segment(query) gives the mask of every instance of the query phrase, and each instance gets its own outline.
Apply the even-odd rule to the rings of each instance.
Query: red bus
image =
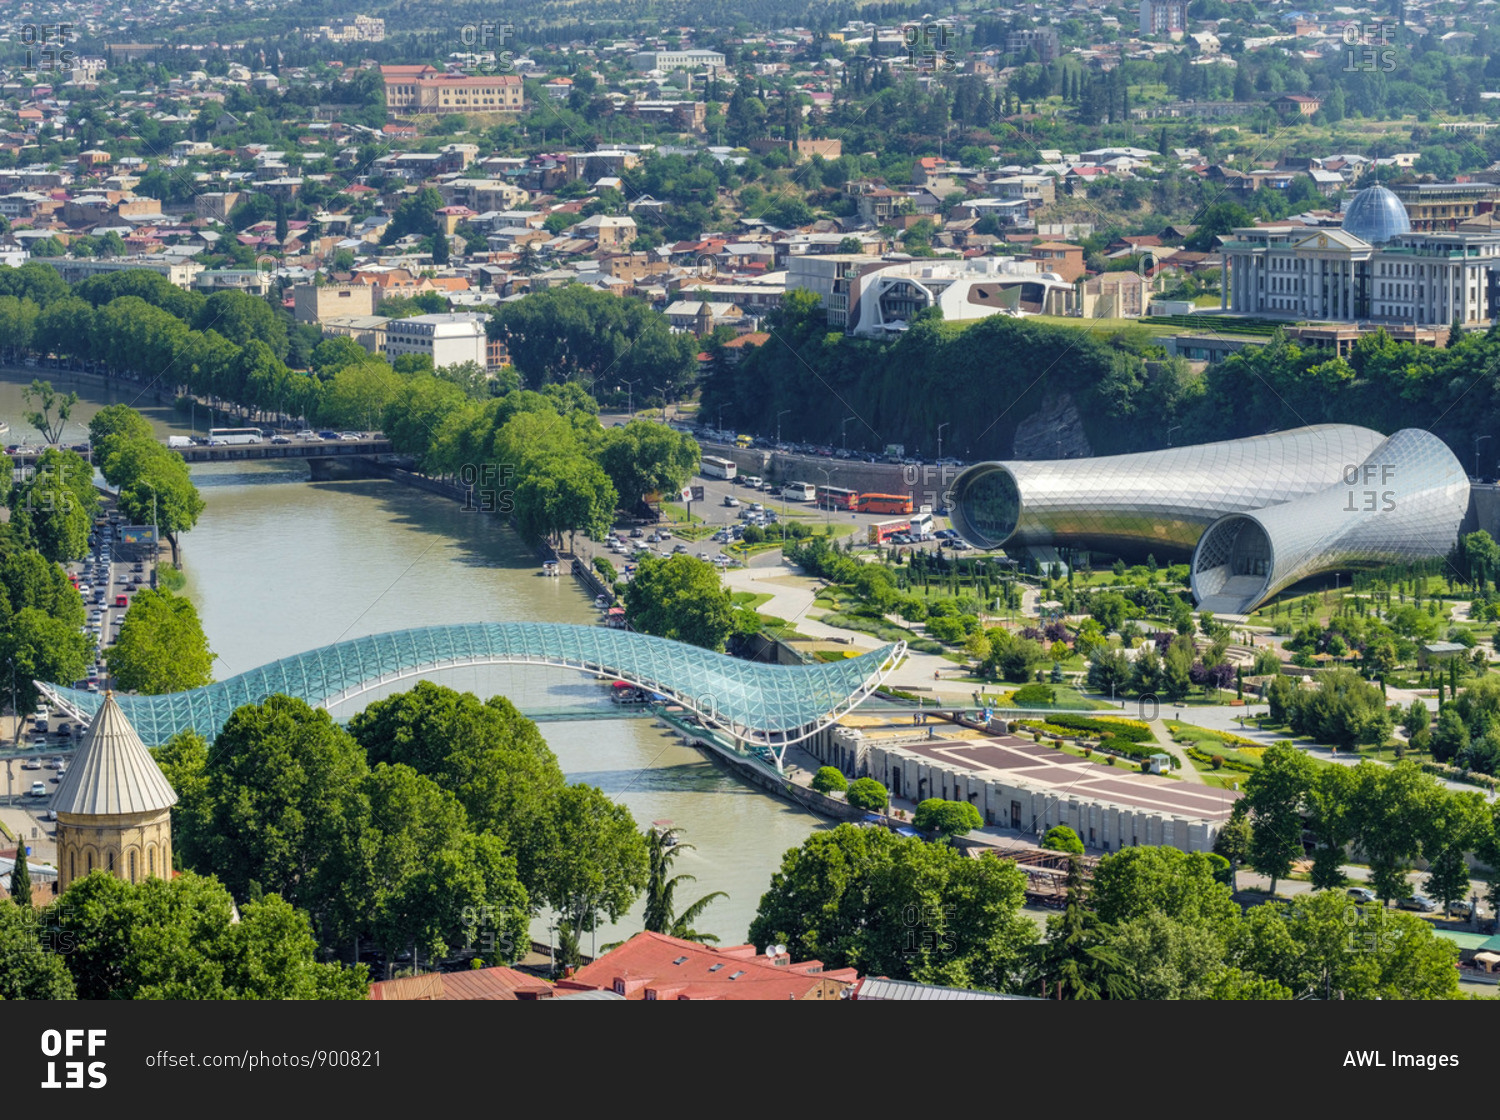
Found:
[[[909,532],[911,528],[911,523],[909,519],[898,519],[878,522],[867,526],[867,543],[874,545],[883,544],[889,541],[890,537],[896,534]]]
[[[859,497],[858,512],[881,514],[897,514],[908,515],[913,512],[913,501],[909,495],[866,493]]]
[[[817,503],[820,507],[844,510],[855,511],[859,509],[861,496],[858,491],[824,485],[819,485],[817,489]]]

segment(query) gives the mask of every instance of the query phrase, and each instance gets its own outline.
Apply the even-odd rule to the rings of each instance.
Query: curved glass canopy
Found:
[[[666,695],[743,743],[770,747],[780,765],[783,747],[813,735],[868,696],[900,659],[905,643],[897,643],[855,658],[810,665],[784,666],[745,661],[672,640],[599,626],[541,623],[479,623],[410,629],[357,638],[295,655],[195,690],[155,696],[116,695],[120,707],[147,746],[159,746],[178,732],[191,729],[212,740],[235,709],[283,693],[318,707],[331,707],[387,684],[442,669],[491,664],[535,664],[609,675]],[[103,704],[100,694],[38,681],[38,688],[55,704],[85,721]]]

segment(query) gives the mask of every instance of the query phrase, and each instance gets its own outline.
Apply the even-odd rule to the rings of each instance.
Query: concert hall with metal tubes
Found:
[[[1191,560],[1191,587],[1201,610],[1244,615],[1286,587],[1316,575],[1444,556],[1455,543],[1469,508],[1469,481],[1462,466],[1438,436],[1408,428],[1388,437],[1357,425],[1325,424],[1241,439],[1115,456],[1065,460],[986,462],[962,470],[951,487],[952,525],[969,545],[1046,559],[1058,549],[1088,549],[1127,559]]]

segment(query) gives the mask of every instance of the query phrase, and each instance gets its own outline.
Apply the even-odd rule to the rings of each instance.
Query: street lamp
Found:
[[[628,388],[628,409],[632,422],[634,418],[633,405],[633,387],[634,381],[629,379],[619,378],[618,380],[624,383]]]
[[[831,527],[831,498],[826,489],[831,489],[831,469],[826,467],[817,468],[825,475],[825,481],[826,485],[824,497],[825,517],[825,524]]]
[[[667,423],[668,393],[667,388],[660,386],[652,386],[656,391],[661,394],[663,400],[662,419],[663,424]]]
[[[1475,453],[1475,477],[1477,481],[1479,477],[1479,445],[1484,441],[1493,438],[1489,435],[1482,435],[1476,437],[1474,441]]]
[[[722,431],[723,427],[722,422],[722,414],[724,406],[720,405],[718,408],[718,430]]]
[[[1172,447],[1172,433],[1177,430],[1180,430],[1181,425],[1172,425],[1167,432],[1167,446]]]
[[[937,433],[937,458],[940,463],[942,459],[941,451],[942,447],[942,437],[943,429],[951,425],[951,422],[944,422],[938,426]]]
[[[847,453],[847,424],[849,421],[858,418],[854,415],[850,415],[841,421],[841,445],[843,450]]]
[[[793,409],[786,409],[778,412],[777,417],[777,431],[776,440],[777,450],[781,449],[781,418]]]

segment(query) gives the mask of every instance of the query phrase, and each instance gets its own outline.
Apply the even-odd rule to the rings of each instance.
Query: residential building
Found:
[[[1161,35],[1179,35],[1186,30],[1188,0],[1140,0],[1139,25],[1139,32],[1142,36]]]
[[[1273,109],[1282,116],[1311,116],[1321,108],[1322,103],[1320,98],[1314,96],[1297,94],[1285,94],[1273,99],[1270,103]]]
[[[1036,29],[1011,31],[1006,34],[1005,47],[1006,54],[1019,59],[1029,51],[1034,52],[1038,63],[1045,66],[1057,60],[1060,53],[1060,48],[1057,30],[1052,27],[1041,27]]]
[[[73,285],[91,276],[103,273],[135,269],[146,269],[163,275],[175,286],[185,289],[190,288],[196,275],[205,267],[197,262],[181,260],[175,257],[168,259],[160,259],[149,257],[131,257],[107,259],[77,259],[64,257],[49,259],[48,263],[56,269],[65,281]]]
[[[386,325],[386,353],[392,358],[405,354],[424,354],[431,357],[434,368],[473,361],[483,368],[488,367],[485,324],[489,321],[490,316],[476,313],[442,313],[390,320]]]
[[[271,290],[274,274],[271,270],[253,269],[202,270],[194,279],[193,286],[197,290],[211,292],[226,289],[243,291],[259,296],[267,296]]]
[[[294,320],[303,323],[318,323],[331,318],[346,318],[352,316],[374,316],[380,288],[373,284],[329,284],[321,285],[307,284],[294,286],[292,293],[294,302]]]
[[[375,315],[352,315],[326,318],[319,323],[324,337],[347,337],[352,339],[372,355],[383,355],[386,351],[386,327],[390,321],[387,317]]]

